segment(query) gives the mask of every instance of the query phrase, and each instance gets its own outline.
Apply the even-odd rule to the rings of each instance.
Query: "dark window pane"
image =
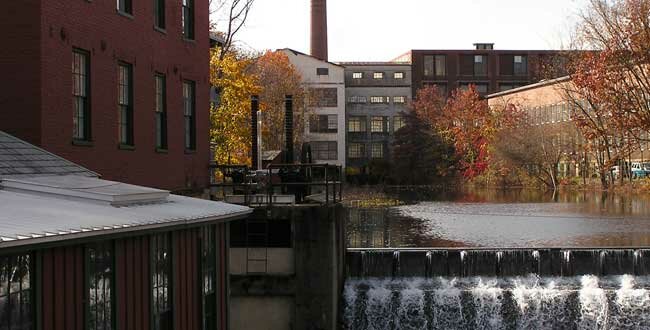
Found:
[[[172,308],[171,285],[171,246],[169,234],[159,234],[151,237],[152,276],[151,280],[152,288],[152,300],[153,304],[152,308],[153,330],[161,330],[172,329]]]
[[[183,84],[183,93],[184,115],[185,144],[185,148],[189,150],[194,150],[196,146],[196,133],[195,131],[196,127],[195,118],[195,86],[194,82],[190,81],[184,81]]]

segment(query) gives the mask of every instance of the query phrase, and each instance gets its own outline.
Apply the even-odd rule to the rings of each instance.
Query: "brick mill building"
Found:
[[[97,1],[83,0],[23,0],[6,2],[0,12],[0,38],[5,46],[0,49],[0,67],[4,80],[0,94],[0,129],[99,173],[106,179],[176,191],[200,191],[208,185],[209,33],[208,0]]]

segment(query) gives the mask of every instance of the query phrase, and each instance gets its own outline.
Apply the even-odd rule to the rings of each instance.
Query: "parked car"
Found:
[[[650,163],[646,163],[634,162],[631,166],[632,177],[635,178],[644,178],[650,176]]]

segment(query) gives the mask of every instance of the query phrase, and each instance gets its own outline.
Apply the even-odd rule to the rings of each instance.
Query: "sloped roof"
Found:
[[[252,210],[247,207],[200,199],[174,195],[170,195],[165,202],[159,203],[140,204],[118,207],[106,204],[37,195],[4,190],[0,190],[0,248],[95,236],[154,229],[164,227],[188,225],[210,221],[231,220],[249,214]]]
[[[0,178],[6,178],[30,176],[69,175],[78,175],[90,177],[99,177],[98,174],[78,165],[46,151],[17,138],[0,130]]]

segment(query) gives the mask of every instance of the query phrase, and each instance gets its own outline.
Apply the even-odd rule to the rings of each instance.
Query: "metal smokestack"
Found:
[[[292,95],[286,95],[285,100],[285,146],[286,154],[285,156],[287,164],[293,164],[294,160],[293,123],[293,100]]]
[[[252,147],[251,149],[252,153],[251,157],[252,161],[252,169],[256,170],[260,169],[259,156],[259,138],[258,123],[259,99],[257,95],[253,95],[251,98],[251,133]]]
[[[327,17],[327,11],[326,0],[311,0],[311,55],[321,60],[328,61],[328,40]]]

